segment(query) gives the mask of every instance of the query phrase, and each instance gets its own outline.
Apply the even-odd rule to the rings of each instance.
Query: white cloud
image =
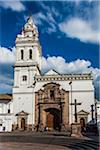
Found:
[[[17,12],[24,11],[25,10],[25,6],[23,4],[21,0],[14,1],[12,0],[6,0],[4,1],[0,1],[0,6],[5,9],[11,9],[13,11],[19,11]]]
[[[73,38],[76,38],[81,40],[79,41],[85,42],[89,42],[96,43],[100,42],[100,31],[97,30],[92,27],[91,23],[80,18],[71,18],[70,20],[66,21],[63,22],[59,24],[59,28],[62,32],[66,34],[66,36]]]
[[[92,1],[96,1],[94,0],[66,0],[69,2],[75,2],[78,6],[79,3],[83,1],[90,2],[91,4]]]
[[[3,73],[2,75],[0,72],[0,92],[4,92],[5,91],[9,93],[10,91],[11,93],[13,83],[13,79],[9,76],[6,75],[8,74]],[[7,72],[6,71],[6,73],[7,73]]]
[[[4,74],[0,74],[0,84],[3,83],[9,85],[9,86],[13,84],[13,80],[10,76],[9,74],[7,77],[7,74],[2,73]],[[7,73],[7,72],[6,71],[6,73]]]
[[[54,69],[55,70],[59,73],[64,74],[72,74],[70,73],[76,74],[81,73],[79,74],[84,73],[91,73],[92,71],[94,85],[96,90],[97,95],[96,96],[98,99],[99,95],[99,90],[100,74],[100,69],[96,68],[94,68],[91,66],[91,62],[89,61],[77,59],[77,60],[70,62],[66,62],[66,61],[63,57],[57,56],[59,57],[52,56],[51,58],[50,55],[47,59],[44,57],[42,57],[42,72],[44,73],[50,70],[50,69]]]
[[[53,57],[48,56],[47,60],[45,57],[42,57],[42,72],[45,72],[51,69],[54,69],[60,73],[66,74],[67,73],[87,73],[92,71],[94,75],[95,80],[98,76],[99,74],[100,76],[100,70],[98,68],[94,68],[91,66],[91,62],[87,60],[86,62],[86,60],[82,60],[78,59],[74,61],[70,62],[66,62],[66,61],[63,57],[59,56],[55,57],[57,56],[51,56]],[[0,64],[5,64],[9,63],[10,64],[15,62],[15,48],[16,47],[12,48],[12,50],[9,49],[4,47],[0,47]]]
[[[54,33],[52,32],[56,32],[56,24],[57,26],[55,19],[53,18],[53,14],[50,12],[45,13],[47,14],[40,12],[37,13],[33,15],[33,19],[35,23],[35,24],[40,25],[44,25],[46,22],[47,26],[42,29],[43,34],[45,32],[49,34]]]
[[[45,15],[41,12],[39,12],[33,15],[33,19],[35,22],[35,23],[40,25],[44,23],[41,21],[47,21],[47,19]]]
[[[33,19],[35,23],[35,24],[39,25],[43,25],[41,26],[46,25],[43,27],[42,31],[43,33],[47,32],[46,33],[50,34],[54,32],[56,32],[57,28],[57,26],[58,26],[56,21],[55,18],[56,17],[60,14],[59,13],[55,8],[56,7],[51,6],[53,7],[50,7],[44,4],[44,2],[40,2],[39,4],[40,6],[44,11],[43,12],[39,12],[33,15]],[[46,23],[47,25],[44,24]]]
[[[59,56],[58,57],[52,56],[53,57],[48,56],[48,58],[42,57],[42,70],[41,68],[42,73],[44,73],[51,69],[53,69],[62,74],[77,73],[75,74],[82,73],[90,73],[92,70],[93,75],[94,83],[96,89],[100,88],[98,83],[100,82],[100,69],[96,68],[94,68],[91,66],[91,62],[89,61],[77,59],[77,60],[71,62],[67,62],[63,57]],[[8,49],[4,47],[0,47],[0,64],[3,65],[3,64],[10,65],[15,62],[15,48],[11,49],[13,50],[11,51]],[[2,86],[2,89],[6,89],[6,87],[10,87],[9,88],[8,90],[12,88],[12,86],[11,86],[13,82],[13,80],[11,76],[12,75],[8,74],[12,72],[11,69],[9,73],[8,72],[4,73],[1,72],[0,75],[0,86],[2,83],[2,85],[4,84],[5,86]],[[5,67],[4,65],[3,67]],[[3,69],[4,71],[4,68]]]
[[[50,57],[50,55],[47,59],[44,57],[42,57],[42,71],[45,72],[51,69],[55,69],[57,71],[62,74],[74,73],[78,74],[79,73],[90,73],[92,70],[95,77],[95,78],[99,77],[97,76],[100,75],[100,70],[97,68],[95,68],[91,67],[91,62],[89,61],[77,59],[77,60],[70,62],[66,62],[66,61],[63,57],[59,56],[55,57],[55,56]]]
[[[0,63],[14,63],[15,61],[15,48],[10,49],[3,47],[0,46]]]
[[[2,91],[7,90],[9,92],[12,90],[12,86],[5,83],[0,83],[0,88]]]

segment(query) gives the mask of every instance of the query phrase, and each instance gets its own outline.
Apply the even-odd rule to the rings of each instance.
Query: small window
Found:
[[[8,113],[10,113],[10,109],[8,109]]]
[[[25,74],[22,79],[24,80],[22,81],[26,81],[27,80],[27,76]]]
[[[32,49],[30,49],[29,52],[29,59],[32,59]]]
[[[21,51],[21,59],[22,61],[24,57],[24,53],[22,49]]]

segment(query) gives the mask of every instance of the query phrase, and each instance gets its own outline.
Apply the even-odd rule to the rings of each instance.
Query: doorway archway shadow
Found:
[[[23,118],[21,118],[21,129],[24,130],[25,130],[25,119]]]
[[[48,129],[48,130],[52,131],[56,130],[60,130],[60,111],[58,109],[54,108],[49,108],[45,110],[46,112],[46,126]]]

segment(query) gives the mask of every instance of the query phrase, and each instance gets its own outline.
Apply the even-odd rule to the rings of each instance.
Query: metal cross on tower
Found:
[[[74,105],[75,113],[75,121],[77,124],[77,105],[81,105],[81,103],[77,103],[77,100],[75,98],[74,103],[69,104],[72,105]]]

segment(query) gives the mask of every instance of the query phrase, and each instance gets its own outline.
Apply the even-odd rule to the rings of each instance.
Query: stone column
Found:
[[[43,114],[43,108],[42,104],[39,104],[39,131],[43,131],[43,116],[42,118]]]
[[[64,108],[64,103],[62,103],[61,106],[61,112],[62,112],[61,116],[62,114],[61,118],[62,116],[61,122],[62,120],[61,125],[61,131],[65,131],[66,129],[65,125],[65,121],[63,121],[67,119],[65,119]]]

